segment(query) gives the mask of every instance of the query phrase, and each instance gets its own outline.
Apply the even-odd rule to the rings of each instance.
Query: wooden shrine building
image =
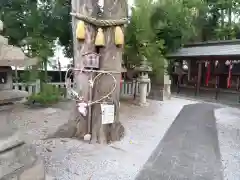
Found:
[[[215,99],[218,99],[220,93],[240,94],[240,40],[227,40],[223,41],[212,41],[190,44],[184,46],[175,52],[168,55],[169,59],[173,60],[171,73],[173,80],[173,84],[177,86],[178,91],[176,92],[180,92],[183,88],[194,89],[195,95],[199,95],[203,89],[203,91],[214,92]]]

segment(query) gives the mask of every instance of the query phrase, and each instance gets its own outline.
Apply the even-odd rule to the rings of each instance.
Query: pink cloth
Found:
[[[77,103],[78,111],[84,116],[88,115],[87,114],[87,103],[83,102],[79,102],[81,103]]]

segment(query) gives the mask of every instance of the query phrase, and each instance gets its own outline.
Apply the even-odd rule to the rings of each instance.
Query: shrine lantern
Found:
[[[142,57],[141,61],[140,66],[135,67],[135,69],[138,73],[139,72],[140,77],[143,78],[148,78],[148,73],[152,71],[152,68],[149,64],[145,56],[142,56]]]
[[[148,74],[151,70],[152,72],[152,68],[149,64],[145,56],[142,56],[141,62],[139,66],[134,69],[139,72],[139,76],[137,80],[139,84],[139,90],[140,96],[139,105],[141,106],[145,106],[147,104],[146,99],[146,98],[148,94],[148,85],[151,81],[149,77],[148,78]]]

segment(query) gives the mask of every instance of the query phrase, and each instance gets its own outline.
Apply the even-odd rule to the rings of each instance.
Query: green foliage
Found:
[[[20,75],[19,80],[22,80],[20,81],[24,83],[31,82],[36,81],[36,80],[39,76],[39,72],[34,69],[26,68],[25,67],[25,71],[21,74]]]
[[[167,53],[174,51],[181,47],[184,44],[199,41],[222,39],[233,39],[240,36],[240,26],[238,25],[240,8],[240,0],[230,0],[228,1],[222,0],[160,0],[156,1],[146,0],[135,0],[135,5],[132,9],[132,13],[130,18],[130,22],[126,29],[126,45],[124,51],[124,60],[128,67],[133,67],[139,64],[141,59],[141,55],[145,55],[152,64],[153,66],[153,70],[152,77],[162,76],[164,65],[168,64],[164,58]]]
[[[182,44],[188,42],[192,37],[196,35],[197,28],[194,25],[197,15],[200,9],[202,9],[202,1],[198,0],[181,1],[177,0],[169,0],[164,3],[161,1],[158,2],[154,8],[151,18],[151,25],[158,39],[164,40],[165,51],[163,52],[164,54],[175,50],[182,46]]]
[[[240,1],[238,0],[204,0],[205,7],[205,11],[203,11],[199,14],[198,21],[195,22],[199,24],[197,26],[200,31],[199,32],[200,37],[201,35],[200,41],[213,40],[217,40],[232,39],[236,38],[237,34],[239,34],[239,28],[235,28],[237,27],[239,23]]]
[[[53,85],[45,84],[43,82],[42,87],[42,91],[40,93],[36,94],[33,95],[28,98],[28,104],[39,104],[45,106],[51,105],[57,103],[61,98],[62,92],[63,94],[62,90]]]
[[[132,8],[132,12],[131,16],[130,21],[126,29],[126,44],[124,52],[124,56],[125,64],[129,67],[133,67],[139,65],[141,60],[140,56],[144,55],[152,65],[153,69],[151,76],[155,79],[162,79],[167,63],[165,57],[164,57],[167,52],[175,50],[180,47],[183,43],[187,42],[195,33],[195,29],[192,24],[196,17],[196,14],[193,13],[193,9],[197,6],[199,7],[201,2],[200,0],[190,1],[184,2],[176,0],[170,0],[163,3],[162,1],[158,2],[150,0],[136,0],[134,8]]]
[[[132,68],[140,64],[142,55],[145,56],[152,66],[153,68],[153,76],[159,76],[163,70],[164,66],[164,58],[162,55],[162,51],[164,48],[163,43],[165,43],[161,40],[156,39],[156,36],[151,26],[150,19],[152,15],[152,11],[155,4],[150,0],[139,0],[135,2],[135,6],[132,10],[132,14],[130,19],[130,23],[126,29],[126,43],[124,51],[124,59],[126,66]]]
[[[18,46],[23,48],[26,55],[30,57],[38,57],[39,61],[38,67],[39,67],[45,70],[45,81],[47,81],[47,66],[49,57],[53,56],[54,46],[54,42],[57,38],[61,45],[65,46],[66,54],[71,57],[72,55],[71,31],[70,6],[70,1],[66,0],[12,0],[8,1],[0,1],[0,18],[4,23],[4,35],[9,38],[9,43],[13,45]],[[30,78],[31,74],[29,70],[25,75],[29,74],[29,77],[25,77],[26,80]]]
[[[239,18],[240,10],[240,0],[148,0],[135,0],[134,7],[130,18],[130,22],[126,29],[126,44],[124,50],[124,60],[128,67],[133,67],[139,64],[143,54],[153,66],[153,76],[160,76],[164,70],[165,60],[164,56],[168,53],[174,51],[186,43],[200,41],[222,39],[233,39],[240,36]],[[48,62],[48,57],[53,56],[54,42],[57,39],[60,45],[64,46],[66,56],[71,57],[73,53],[72,38],[71,17],[70,13],[71,9],[71,1],[67,0],[2,0],[0,3],[0,19],[4,21],[5,27],[4,33],[9,39],[10,44],[16,45],[26,50],[25,52],[29,57],[38,56],[40,60],[38,67],[45,69],[45,74],[41,75],[47,81],[46,66]]]
[[[55,0],[55,2],[52,10],[52,14],[54,18],[55,24],[55,31],[53,31],[53,36],[58,37],[58,38],[60,45],[64,47],[64,51],[66,56],[70,58],[74,57],[73,56],[73,50],[72,31],[72,23],[71,25],[72,20],[72,16],[70,15],[71,9],[71,1],[69,0]]]

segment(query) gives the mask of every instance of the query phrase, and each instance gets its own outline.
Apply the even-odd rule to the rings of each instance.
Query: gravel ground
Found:
[[[222,108],[215,110],[215,116],[217,124],[219,145],[222,158],[222,164],[224,171],[224,179],[227,180],[239,180],[240,178],[240,170],[239,172],[240,166],[240,110],[236,108],[225,107],[227,108]]]
[[[134,180],[137,174],[158,144],[184,105],[188,104],[197,103],[194,101],[172,98],[171,100],[163,102],[149,100],[149,107],[139,107],[129,103],[121,103],[121,108],[120,119],[126,130],[126,134],[122,141],[114,143],[110,145],[88,144],[74,139],[56,139],[43,141],[38,139],[45,137],[55,131],[61,125],[68,121],[70,111],[71,103],[65,102],[54,108],[38,109],[28,109],[21,106],[13,109],[12,112],[0,112],[0,118],[7,118],[21,130],[26,140],[36,146],[38,154],[42,156],[45,161],[46,172],[57,180],[114,180]]]

